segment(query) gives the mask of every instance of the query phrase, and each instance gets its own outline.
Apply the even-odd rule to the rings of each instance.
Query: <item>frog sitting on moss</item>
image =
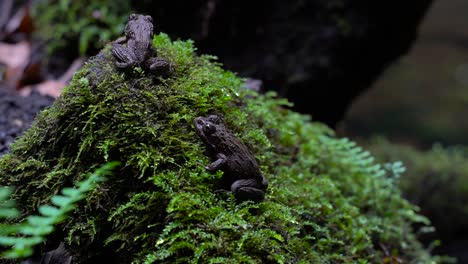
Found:
[[[157,53],[152,43],[153,35],[153,22],[152,17],[138,14],[131,14],[128,19],[125,29],[125,36],[118,39],[112,44],[112,54],[117,60],[116,65],[120,68],[126,68],[135,66],[139,66],[153,73],[157,73],[164,75],[170,71],[170,64],[165,58],[157,57]],[[126,42],[126,46],[122,44]]]
[[[198,117],[194,119],[195,128],[207,147],[209,152],[217,159],[205,168],[211,172],[221,169],[224,173],[222,183],[222,189],[216,192],[225,192],[229,189],[239,201],[251,200],[252,201],[262,201],[268,185],[267,181],[253,155],[243,143],[238,139],[227,129],[219,116],[215,115],[211,115],[207,117]]]

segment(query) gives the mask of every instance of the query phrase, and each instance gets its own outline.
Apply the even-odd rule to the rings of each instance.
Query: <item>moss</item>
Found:
[[[274,94],[258,95],[243,87],[243,81],[233,73],[223,70],[212,56],[196,56],[193,44],[189,41],[171,41],[165,33],[155,36],[154,43],[160,55],[169,59],[175,66],[174,76],[164,79],[148,75],[139,68],[123,72],[117,71],[108,46],[76,73],[73,80],[56,102],[38,116],[34,124],[12,147],[11,153],[0,158],[0,185],[17,185],[15,196],[25,215],[32,213],[61,188],[77,183],[81,175],[107,161],[121,161],[122,167],[86,199],[55,235],[54,239],[65,239],[80,263],[97,261],[100,256],[122,263],[262,263],[378,263],[397,258],[428,263],[437,261],[418,242],[410,225],[428,221],[416,213],[417,208],[403,199],[388,172],[375,163],[370,155],[346,139],[335,138],[332,131],[324,125],[310,122],[309,117],[286,110],[287,101],[275,98]],[[222,115],[230,129],[253,151],[270,183],[265,201],[257,204],[249,202],[237,204],[232,196],[221,197],[213,193],[223,172],[210,174],[203,168],[210,160],[204,153],[205,147],[193,128],[192,121],[195,117],[210,114]]]

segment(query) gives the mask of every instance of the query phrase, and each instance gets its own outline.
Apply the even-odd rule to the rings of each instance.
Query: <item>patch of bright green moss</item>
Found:
[[[80,70],[55,104],[41,113],[32,127],[12,147],[11,153],[0,159],[0,184],[17,186],[15,196],[24,214],[30,214],[62,188],[77,182],[83,174],[108,161],[120,161],[122,165],[106,183],[88,197],[53,237],[67,241],[78,263],[91,262],[97,257],[106,255],[108,262],[113,257],[122,263],[264,263],[379,263],[399,259],[429,263],[438,261],[422,248],[410,226],[414,223],[426,223],[425,219],[416,213],[416,208],[401,197],[389,173],[373,162],[372,157],[348,140],[335,138],[332,131],[322,124],[310,122],[309,118],[283,108],[289,103],[270,94],[258,95],[243,87],[243,80],[220,67],[211,56],[196,56],[191,41],[171,41],[166,34],[155,35],[154,43],[160,55],[169,59],[174,64],[174,75],[166,79],[146,75],[141,69],[118,72],[108,46]],[[211,161],[204,153],[205,147],[195,131],[191,121],[196,117],[217,114],[223,116],[228,127],[253,151],[270,183],[265,201],[256,204],[249,202],[237,204],[233,197],[219,197],[214,192],[223,172],[210,174],[203,167]]]

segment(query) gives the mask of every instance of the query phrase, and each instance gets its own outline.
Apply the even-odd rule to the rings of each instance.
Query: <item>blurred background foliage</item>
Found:
[[[422,208],[422,213],[428,216],[437,229],[437,236],[444,238],[455,236],[461,232],[468,232],[468,226],[468,185],[468,148],[460,146],[443,148],[440,144],[436,144],[430,149],[426,151],[419,150],[404,144],[390,143],[387,139],[376,137],[364,144],[377,158],[381,162],[393,162],[400,159],[405,165],[408,170],[403,174],[399,180],[399,184],[403,192],[408,199]]]
[[[468,33],[466,29],[468,25],[466,14],[468,10],[468,1],[460,0],[449,0],[447,1],[435,1],[422,24],[419,33],[419,38],[409,53],[387,70],[368,92],[362,95],[353,105],[349,111],[342,127],[347,135],[354,137],[366,137],[376,133],[385,135],[391,139],[429,149],[434,142],[439,142],[444,145],[468,144],[468,124],[465,120],[468,112]]]
[[[47,51],[50,53],[62,48],[73,49],[74,44],[80,55],[94,54],[108,42],[122,34],[127,17],[130,12],[130,1],[122,0],[114,0],[111,4],[109,0],[85,0],[81,1],[65,0],[42,0],[33,5],[33,15],[37,24],[39,37],[47,42]]]
[[[420,206],[423,214],[429,217],[436,229],[432,236],[441,239],[441,246],[436,248],[436,252],[455,256],[459,263],[468,263],[468,202],[468,124],[465,120],[468,113],[468,34],[466,30],[468,23],[466,15],[468,8],[468,2],[461,0],[434,1],[420,28],[418,39],[410,52],[387,70],[369,91],[356,100],[348,112],[346,119],[340,124],[340,133],[360,141],[364,145],[382,162],[402,161],[407,169],[400,179],[400,186],[406,198]]]

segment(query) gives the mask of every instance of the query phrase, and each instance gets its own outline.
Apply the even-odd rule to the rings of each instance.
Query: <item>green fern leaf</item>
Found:
[[[51,225],[55,222],[54,220],[56,219],[40,216],[30,216],[27,218],[27,222],[32,226],[46,226]]]
[[[15,259],[28,257],[33,254],[33,247],[43,242],[46,236],[53,232],[55,226],[61,222],[67,217],[67,213],[75,208],[78,201],[85,198],[86,193],[96,188],[97,184],[105,180],[104,177],[110,174],[112,169],[120,164],[117,162],[111,162],[98,169],[92,174],[84,180],[78,183],[78,188],[65,188],[60,192],[64,195],[56,195],[52,197],[52,204],[57,206],[47,205],[43,205],[38,208],[40,215],[27,216],[26,222],[18,224],[6,225],[8,224],[0,224],[0,245],[13,248],[2,253],[2,257]],[[14,206],[14,201],[8,200],[12,192],[11,188],[0,188],[0,218],[17,217],[19,213]]]
[[[52,197],[51,200],[53,204],[59,207],[66,207],[68,204],[69,198],[66,197],[61,195],[56,195]]]
[[[60,210],[57,208],[53,206],[48,205],[44,205],[39,207],[39,211],[42,215],[47,216],[55,216],[59,214],[60,214]]]
[[[65,188],[62,190],[62,194],[68,197],[73,199],[74,200],[80,200],[82,198],[81,193],[81,191],[77,189],[71,188]]]
[[[37,226],[25,225],[19,230],[21,230],[21,234],[25,235],[38,236],[44,236],[53,232],[54,229],[53,226],[49,225],[50,226]]]

